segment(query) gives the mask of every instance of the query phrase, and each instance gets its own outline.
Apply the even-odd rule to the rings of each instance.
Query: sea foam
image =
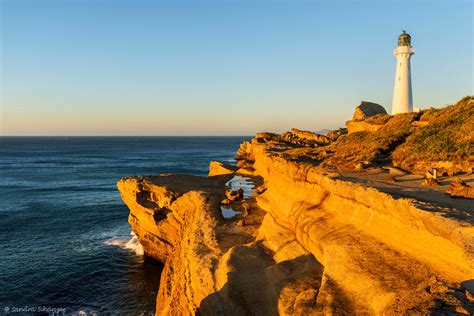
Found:
[[[106,245],[111,246],[115,246],[124,249],[132,251],[136,254],[141,256],[144,255],[144,250],[137,237],[132,231],[130,234],[131,238],[112,238],[106,241],[105,242]]]

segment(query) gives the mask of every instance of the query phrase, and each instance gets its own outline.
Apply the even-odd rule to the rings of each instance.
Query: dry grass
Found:
[[[369,123],[384,126],[376,132],[356,132],[342,137],[327,147],[335,153],[326,161],[333,165],[352,167],[358,162],[365,162],[372,165],[389,164],[397,165],[408,170],[416,171],[425,170],[431,167],[433,162],[439,162],[448,161],[452,164],[467,169],[472,165],[474,157],[474,97],[468,97],[464,98],[457,103],[442,109],[431,109],[418,113],[406,113],[393,116],[387,115],[378,115],[365,120]],[[419,120],[427,126],[417,126],[412,123]]]
[[[468,161],[473,159],[474,153],[474,97],[470,96],[464,98],[457,103],[442,109],[430,109],[423,112],[420,121],[428,122],[428,126],[416,128],[406,139],[406,141],[395,149],[392,155],[394,163],[408,169],[420,169],[422,164],[428,166],[434,162],[445,161],[449,161],[460,165],[468,163]]]
[[[365,121],[368,123],[376,125],[383,125],[387,123],[387,122],[393,117],[387,114],[377,114],[377,115],[367,118]]]
[[[384,115],[376,115],[374,121],[381,125],[382,120],[387,123],[377,132],[368,132],[366,131],[353,133],[340,138],[329,147],[334,150],[334,154],[329,160],[329,164],[344,165],[352,165],[357,162],[378,163],[382,163],[389,159],[389,153],[398,145],[410,134],[412,122],[418,118],[419,113],[407,113],[394,116]]]

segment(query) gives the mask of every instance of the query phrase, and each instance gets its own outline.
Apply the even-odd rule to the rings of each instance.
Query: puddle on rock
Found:
[[[226,187],[232,189],[230,190],[235,191],[239,189],[243,189],[244,193],[243,192],[244,199],[252,196],[255,185],[249,177],[244,177],[236,175],[230,180],[226,183]],[[229,219],[241,213],[238,211],[234,210],[231,206],[227,207],[225,206],[221,206],[221,210],[223,217]]]
[[[244,177],[236,175],[230,180],[226,183],[226,186],[232,190],[235,191],[241,188],[244,190],[244,198],[247,198],[251,196],[253,192],[253,190],[255,186],[250,177]]]
[[[224,218],[228,219],[232,218],[237,215],[241,213],[236,211],[235,211],[229,206],[230,207],[221,206],[221,211]]]

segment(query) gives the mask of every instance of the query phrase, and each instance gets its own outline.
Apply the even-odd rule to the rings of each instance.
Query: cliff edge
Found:
[[[474,312],[474,223],[472,203],[468,198],[472,188],[473,98],[468,97],[448,108],[392,116],[381,114],[348,122],[347,128],[331,132],[324,136],[294,129],[284,134],[262,133],[241,145],[236,156],[237,167],[212,161],[208,177],[169,174],[151,177],[130,177],[119,180],[118,187],[123,200],[130,209],[129,222],[147,255],[165,263],[156,304],[156,314],[246,315],[251,314],[276,315],[327,314],[420,314],[443,313],[469,314]],[[465,193],[454,199],[447,194],[456,188]]]

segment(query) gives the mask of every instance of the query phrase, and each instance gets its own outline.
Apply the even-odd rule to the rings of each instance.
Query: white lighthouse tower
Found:
[[[397,62],[392,108],[392,114],[411,112],[413,111],[413,102],[411,78],[411,74],[410,57],[415,53],[411,45],[411,37],[404,29],[403,32],[398,38],[398,45],[393,54],[396,56]]]

